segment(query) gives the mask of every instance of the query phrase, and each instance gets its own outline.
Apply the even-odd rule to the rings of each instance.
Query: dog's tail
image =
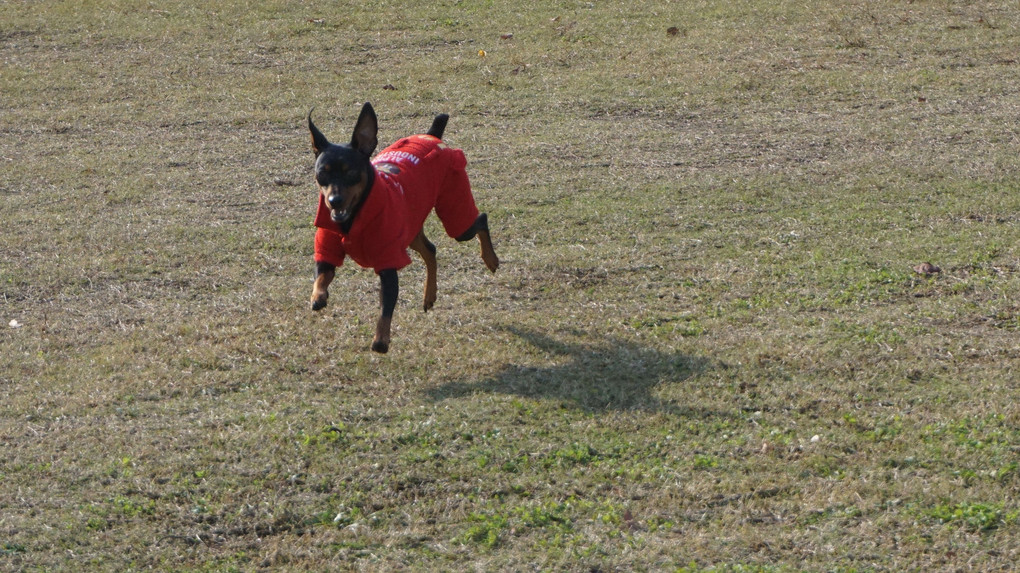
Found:
[[[427,134],[441,140],[450,116],[446,114],[438,114],[435,118]]]

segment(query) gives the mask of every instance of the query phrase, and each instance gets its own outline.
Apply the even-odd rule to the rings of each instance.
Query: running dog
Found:
[[[320,193],[315,221],[315,278],[311,298],[311,309],[317,311],[327,306],[328,288],[347,255],[361,267],[374,269],[381,282],[381,311],[371,348],[374,352],[387,353],[391,340],[391,323],[399,292],[398,271],[411,263],[407,250],[408,246],[420,255],[426,266],[423,308],[426,312],[432,308],[437,296],[435,247],[423,233],[423,222],[434,209],[448,235],[460,242],[478,238],[484,263],[494,273],[500,262],[493,249],[486,215],[476,208],[466,171],[466,158],[461,150],[448,147],[441,140],[449,117],[446,113],[436,116],[428,132],[400,139],[371,160],[378,143],[378,121],[372,105],[365,103],[357,121],[350,144],[332,144],[315,126],[309,112],[308,121],[315,158],[314,175]]]

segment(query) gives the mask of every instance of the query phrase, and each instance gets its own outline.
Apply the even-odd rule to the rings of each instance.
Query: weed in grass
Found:
[[[500,542],[502,536],[509,522],[508,517],[497,515],[488,515],[476,513],[470,516],[470,520],[475,524],[470,526],[464,534],[462,539],[467,542],[479,545],[491,549],[497,546]]]
[[[15,543],[5,542],[0,548],[0,556],[13,556],[19,554],[25,553],[28,549],[23,545]]]
[[[877,423],[872,427],[863,432],[865,438],[875,441],[886,441],[893,440],[902,433],[902,422],[896,415],[890,420]]]
[[[303,447],[324,452],[326,451],[342,449],[345,444],[345,429],[343,423],[326,427],[315,433],[305,433],[301,430],[298,435],[298,440]]]
[[[635,319],[630,325],[637,330],[647,329],[653,336],[667,338],[678,336],[682,338],[687,337],[695,337],[703,334],[704,329],[698,320],[692,317],[657,317],[653,318]]]
[[[602,457],[595,449],[588,445],[574,443],[567,447],[550,453],[542,464],[547,467],[556,466],[586,466],[598,460]]]
[[[693,466],[695,470],[707,470],[715,468],[719,466],[719,461],[715,458],[711,456],[699,454],[694,455]]]
[[[558,503],[547,506],[533,507],[519,507],[515,512],[515,518],[520,521],[523,525],[530,528],[551,529],[564,532],[568,532],[572,529],[569,519],[565,516],[570,506],[564,503]]]
[[[927,515],[938,520],[942,523],[978,531],[990,531],[1005,526],[1011,526],[1016,524],[1020,511],[1004,511],[1002,504],[993,504],[962,502],[964,503],[950,504],[946,503],[940,504],[926,511]]]

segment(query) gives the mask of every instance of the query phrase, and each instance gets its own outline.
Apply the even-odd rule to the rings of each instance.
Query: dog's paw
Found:
[[[389,348],[389,342],[387,341],[376,340],[372,342],[371,350],[378,353],[383,354],[387,353]]]
[[[310,308],[314,311],[318,311],[326,307],[328,303],[328,294],[323,294],[318,296],[313,296],[310,303]]]
[[[495,253],[490,251],[489,253],[483,253],[483,260],[486,266],[490,272],[494,273],[498,270],[500,263],[498,258]]]

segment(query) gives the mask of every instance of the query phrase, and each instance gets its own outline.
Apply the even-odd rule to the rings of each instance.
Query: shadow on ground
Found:
[[[655,388],[664,384],[681,382],[710,367],[707,360],[678,354],[663,353],[628,341],[607,338],[603,344],[594,345],[565,342],[541,333],[511,327],[504,329],[540,350],[567,360],[550,367],[536,367],[507,364],[498,375],[476,381],[453,381],[430,390],[429,395],[437,401],[480,393],[497,393],[531,398],[560,400],[568,407],[575,407],[592,412],[611,410],[639,410],[669,413],[687,416],[721,415],[719,412],[707,412],[670,401],[663,401],[655,396]]]

